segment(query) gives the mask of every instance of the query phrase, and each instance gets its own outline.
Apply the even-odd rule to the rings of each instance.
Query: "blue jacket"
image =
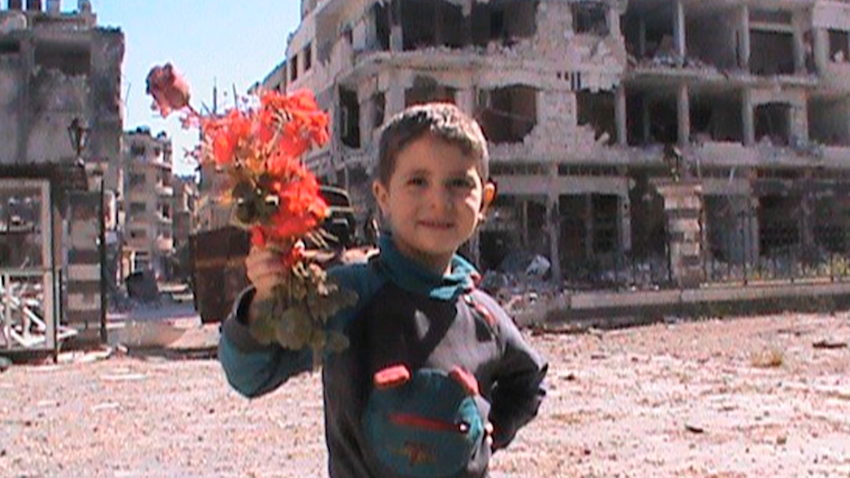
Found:
[[[545,393],[542,382],[548,366],[528,345],[512,321],[492,298],[475,288],[474,279],[477,275],[473,266],[456,254],[452,260],[452,274],[444,276],[436,275],[400,253],[385,235],[380,242],[380,256],[368,264],[349,265],[331,269],[330,276],[342,287],[354,290],[358,295],[358,304],[341,312],[331,319],[330,326],[345,333],[352,344],[345,352],[326,355],[324,360],[323,375],[326,438],[329,452],[329,474],[331,478],[369,478],[393,476],[431,476],[427,470],[410,475],[388,465],[382,454],[404,449],[411,465],[427,461],[427,454],[383,442],[393,440],[392,431],[373,424],[372,413],[389,400],[394,403],[413,404],[412,398],[375,397],[381,393],[377,385],[378,372],[399,364],[419,378],[418,371],[466,371],[472,377],[475,409],[494,426],[493,449],[504,448],[520,428],[534,418]],[[286,350],[276,345],[262,346],[249,335],[245,319],[253,290],[244,293],[223,325],[219,356],[230,384],[243,395],[253,398],[272,391],[294,375],[312,370],[311,351]],[[491,448],[483,445],[485,437],[480,435],[469,435],[475,442],[462,469],[433,468],[434,476],[469,477],[486,477]],[[381,434],[380,444],[389,446],[388,451],[376,451],[375,438],[370,439],[369,432]],[[443,403],[443,398],[425,398],[424,403]]]

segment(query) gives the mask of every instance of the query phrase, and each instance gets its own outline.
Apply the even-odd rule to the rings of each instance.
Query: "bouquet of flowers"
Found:
[[[153,98],[153,107],[164,117],[175,111],[182,113],[183,127],[199,127],[203,140],[195,156],[202,163],[213,163],[228,174],[231,186],[224,198],[234,204],[233,223],[250,231],[252,245],[277,249],[290,273],[275,289],[272,298],[256,304],[259,312],[249,326],[252,334],[260,343],[268,344],[276,341],[284,347],[297,350],[312,347],[315,367],[320,366],[324,352],[342,351],[349,345],[345,336],[326,327],[328,318],[356,301],[356,294],[341,288],[331,281],[312,255],[303,246],[305,238],[316,245],[334,239],[320,227],[330,211],[321,195],[318,180],[302,165],[301,158],[307,151],[328,141],[328,116],[319,110],[311,92],[304,90],[285,95],[275,92],[263,92],[220,115],[198,113],[189,103],[190,96],[188,84],[170,64],[154,67],[147,76],[147,91]]]

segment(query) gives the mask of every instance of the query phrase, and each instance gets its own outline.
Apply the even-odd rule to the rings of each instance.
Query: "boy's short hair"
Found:
[[[489,179],[489,156],[486,140],[478,123],[454,105],[449,103],[428,103],[407,108],[392,118],[381,133],[377,166],[375,175],[377,180],[387,185],[394,171],[397,156],[407,145],[426,134],[430,134],[450,144],[458,146],[464,154],[476,158],[478,162],[477,169],[483,183]]]

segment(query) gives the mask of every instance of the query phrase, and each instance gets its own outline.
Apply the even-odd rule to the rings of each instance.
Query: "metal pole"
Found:
[[[99,210],[99,251],[100,273],[100,293],[101,305],[100,330],[101,342],[107,343],[107,311],[106,282],[106,238],[105,229],[106,225],[105,216],[104,193],[104,177],[103,172],[100,177],[99,188],[100,207]]]

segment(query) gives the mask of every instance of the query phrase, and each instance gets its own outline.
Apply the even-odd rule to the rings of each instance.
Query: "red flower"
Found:
[[[188,106],[190,97],[189,86],[182,76],[178,74],[171,64],[168,63],[163,66],[154,66],[149,72],[146,79],[146,92],[152,96],[155,102],[152,105],[152,109],[159,109],[160,113],[163,117],[167,117],[173,110],[180,110]]]
[[[328,207],[320,194],[317,179],[301,165],[301,157],[313,147],[324,145],[328,140],[328,117],[319,108],[311,92],[302,90],[287,94],[266,91],[259,96],[259,106],[253,109],[233,107],[224,116],[212,117],[200,115],[189,107],[189,89],[184,79],[176,72],[171,64],[152,68],[147,78],[148,92],[164,117],[174,110],[188,109],[183,125],[198,125],[203,133],[207,153],[206,160],[211,160],[243,179],[247,175],[250,181],[257,183],[262,176],[274,190],[267,192],[278,196],[279,206],[268,222],[251,226],[252,244],[263,245],[270,241],[292,244],[297,237],[302,236],[320,226],[328,214]]]

